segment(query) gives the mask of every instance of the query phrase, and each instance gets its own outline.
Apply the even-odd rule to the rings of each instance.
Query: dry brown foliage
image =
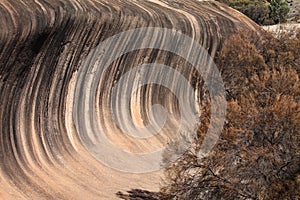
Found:
[[[208,157],[198,160],[193,149],[188,150],[182,157],[165,170],[165,183],[161,190],[164,195],[163,199],[271,199],[300,199],[300,83],[299,79],[300,65],[300,32],[297,37],[291,38],[287,35],[277,39],[267,35],[255,41],[251,37],[240,34],[231,37],[224,45],[216,60],[222,74],[226,89],[228,105],[226,123],[218,143]],[[196,142],[199,146],[207,128],[209,115],[202,119],[202,125],[199,129],[199,137]]]

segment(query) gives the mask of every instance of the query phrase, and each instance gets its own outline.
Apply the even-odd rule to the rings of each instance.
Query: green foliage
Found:
[[[261,199],[271,200],[276,199],[291,200],[300,198],[300,82],[299,78],[300,72],[300,32],[292,39],[290,35],[282,36],[279,40],[267,35],[258,41],[254,41],[251,36],[246,36],[242,34],[238,34],[227,40],[217,58],[216,62],[220,69],[227,93],[228,104],[226,122],[218,143],[207,158],[199,160],[195,152],[200,146],[209,122],[203,119],[199,129],[198,138],[195,142],[195,149],[191,148],[179,159],[165,170],[165,183],[161,190],[164,195],[163,199],[217,199]]]
[[[241,12],[250,18],[254,21],[259,24],[263,24],[267,23],[269,15],[269,9],[265,2],[261,0],[218,0],[223,3],[224,3],[237,10]]]
[[[284,0],[271,0],[269,8],[270,8],[270,17],[276,24],[278,23],[285,22],[287,18],[287,16],[289,12],[289,8],[288,3]]]
[[[237,10],[241,12],[250,18],[257,23],[261,25],[268,25],[280,23],[286,21],[287,16],[289,12],[289,7],[286,1],[284,0],[271,0],[270,4],[266,3],[266,1],[262,0],[217,0],[220,2],[224,3]]]

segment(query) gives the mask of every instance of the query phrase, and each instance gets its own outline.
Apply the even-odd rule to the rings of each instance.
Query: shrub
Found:
[[[282,23],[282,22],[286,22],[289,11],[289,7],[287,2],[284,0],[271,0],[269,8],[270,10],[270,19],[272,19],[275,24]]]
[[[289,7],[286,1],[284,0],[272,0],[269,4],[265,2],[267,1],[261,0],[216,0],[223,3],[224,3],[237,10],[241,12],[257,23],[261,25],[268,25],[281,23],[286,21],[288,13],[289,13]]]
[[[241,12],[250,18],[254,21],[259,24],[266,24],[268,20],[269,13],[269,9],[267,5],[264,1],[260,0],[217,0],[220,2],[224,3],[237,10]]]
[[[190,149],[180,158],[165,170],[165,183],[161,190],[164,195],[161,199],[275,199],[296,199],[300,197],[300,102],[299,59],[300,39],[296,38],[283,37],[279,40],[268,36],[258,42],[241,34],[237,34],[229,39],[224,45],[216,60],[217,64],[220,68],[227,92],[228,104],[226,122],[218,143],[208,156],[199,161],[195,153],[201,143],[201,139],[204,135],[203,127],[199,127],[199,138],[194,142],[196,147]]]

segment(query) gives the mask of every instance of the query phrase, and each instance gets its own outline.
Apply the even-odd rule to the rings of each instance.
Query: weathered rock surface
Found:
[[[0,5],[0,170],[0,197],[7,199],[109,199],[117,198],[114,193],[132,188],[142,188],[154,191],[158,189],[161,172],[155,172],[138,174],[121,172],[106,166],[94,157],[89,148],[88,141],[92,143],[97,140],[85,132],[88,128],[85,122],[91,118],[100,124],[108,138],[117,146],[131,152],[152,151],[165,145],[166,140],[156,137],[136,142],[134,139],[123,135],[121,130],[116,126],[111,115],[109,95],[113,92],[114,81],[119,80],[124,73],[147,58],[149,63],[158,63],[172,66],[176,70],[183,73],[191,82],[194,78],[192,70],[176,55],[151,49],[137,50],[122,56],[113,63],[94,86],[94,92],[91,97],[91,107],[85,113],[76,106],[82,96],[76,91],[87,90],[91,88],[80,88],[80,85],[93,80],[78,80],[88,54],[101,42],[118,33],[135,28],[150,27],[161,27],[177,30],[191,37],[205,48],[213,56],[226,38],[238,30],[259,34],[260,28],[244,16],[220,4],[213,2],[154,0],[144,1],[90,0],[1,0]],[[131,108],[118,103],[117,114],[130,109],[133,123],[143,125],[149,118],[149,106],[155,103],[160,103],[175,116],[173,121],[168,124],[167,132],[176,131],[178,123],[176,116],[181,114],[175,100],[162,86],[145,86],[138,90],[133,97]],[[120,46],[108,46],[107,48],[117,51]],[[154,34],[152,40],[161,42],[162,38],[157,38]],[[115,156],[105,152],[109,158]],[[127,118],[122,121],[126,126]]]

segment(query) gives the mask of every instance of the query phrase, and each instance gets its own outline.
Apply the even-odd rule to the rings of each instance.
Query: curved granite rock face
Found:
[[[180,111],[178,102],[168,88],[157,84],[144,85],[134,92],[130,88],[143,77],[158,77],[162,83],[163,79],[172,80],[173,74],[160,74],[150,70],[147,74],[136,71],[130,79],[122,79],[128,71],[144,63],[157,63],[170,66],[184,76],[197,90],[198,84],[192,84],[202,78],[183,58],[173,53],[151,48],[135,49],[116,58],[102,71],[94,71],[89,66],[95,66],[102,57],[89,57],[98,45],[117,34],[131,29],[150,27],[157,27],[175,30],[192,38],[206,49],[213,57],[226,38],[238,30],[258,34],[260,30],[256,25],[242,15],[220,4],[211,2],[155,0],[147,1],[85,0],[1,0],[0,5],[0,132],[0,197],[10,199],[114,199],[116,191],[137,188],[158,190],[161,172],[135,173],[129,170],[110,166],[101,161],[94,150],[104,145],[96,130],[101,130],[113,145],[128,152],[139,153],[152,152],[165,146],[170,135],[178,129]],[[151,121],[151,114],[158,115],[155,123],[160,123],[161,108],[155,112],[149,108],[154,104],[160,104],[165,107],[170,116],[160,134],[142,139],[126,135],[119,125],[130,131],[137,126],[143,127]],[[116,56],[128,37],[114,43],[109,43],[104,47],[112,57]],[[102,156],[121,163],[120,157],[106,149]],[[152,41],[159,46],[167,39],[150,32]],[[197,104],[191,104],[188,97],[186,103],[197,117]],[[126,94],[128,91],[131,95],[129,104],[119,93]],[[143,168],[142,162],[132,163],[135,169]],[[122,80],[122,89],[114,90],[116,83]],[[138,38],[142,39],[140,35],[134,35]],[[197,100],[197,93],[193,98]],[[113,93],[116,98],[112,100]]]

